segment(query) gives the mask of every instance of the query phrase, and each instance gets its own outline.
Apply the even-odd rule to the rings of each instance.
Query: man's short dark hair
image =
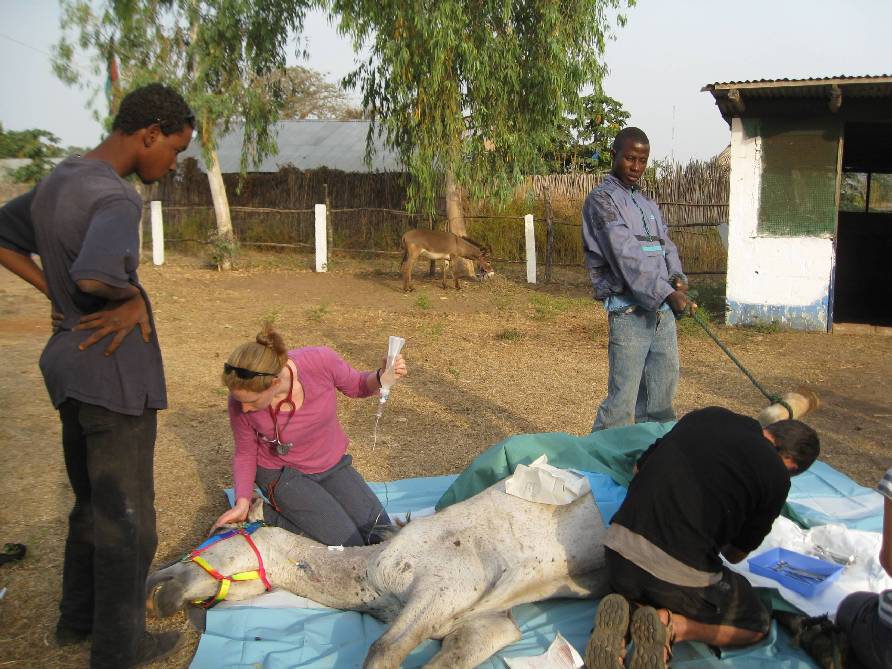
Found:
[[[772,423],[764,427],[774,438],[774,443],[780,456],[789,456],[797,466],[797,474],[806,471],[818,457],[820,452],[820,445],[818,435],[811,427],[800,421],[793,419],[788,419]]]
[[[194,128],[195,124],[194,114],[180,94],[171,88],[155,83],[133,90],[123,98],[112,126],[113,131],[120,131],[128,135],[157,123],[165,135],[169,135],[181,132],[187,125]]]
[[[617,151],[621,150],[626,142],[638,143],[648,145],[650,144],[648,137],[640,128],[634,127],[626,127],[619,131],[613,142],[612,148]]]

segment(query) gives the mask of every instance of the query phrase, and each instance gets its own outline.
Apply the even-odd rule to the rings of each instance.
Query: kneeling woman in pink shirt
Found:
[[[269,501],[263,508],[265,522],[310,537],[326,545],[354,546],[380,542],[379,530],[391,526],[389,517],[360,474],[352,466],[352,457],[346,454],[348,441],[336,415],[336,390],[355,399],[375,395],[380,390],[380,371],[357,372],[334,351],[326,347],[309,347],[287,350],[281,336],[267,325],[254,341],[241,345],[233,351],[224,367],[222,381],[230,390],[228,409],[235,445],[233,471],[236,505],[219,517],[214,526],[245,521],[256,482]],[[401,355],[395,362],[396,377],[404,377],[408,370]]]

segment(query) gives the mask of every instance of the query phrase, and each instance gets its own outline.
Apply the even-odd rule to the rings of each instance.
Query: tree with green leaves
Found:
[[[606,68],[601,58],[614,24],[623,25],[622,7],[634,4],[632,0],[402,0],[106,0],[100,13],[91,12],[88,0],[65,0],[67,25],[80,26],[81,48],[96,48],[101,66],[108,60],[110,43],[131,80],[137,72],[179,84],[199,113],[202,144],[208,154],[217,126],[226,129],[238,117],[248,131],[243,163],[266,152],[272,144],[269,127],[276,117],[282,91],[255,85],[257,78],[284,67],[286,45],[291,35],[301,33],[304,13],[309,6],[325,5],[358,51],[371,54],[344,82],[362,91],[362,105],[373,121],[366,151],[371,152],[375,132],[397,152],[411,174],[409,207],[431,211],[444,187],[451,230],[464,234],[459,195],[462,188],[475,198],[505,196],[527,174],[541,172],[565,118],[584,114],[581,92],[589,88],[599,95]],[[62,55],[73,48],[65,42],[59,44]]]
[[[60,139],[51,132],[41,129],[30,129],[19,131],[6,131],[0,123],[0,158],[13,158],[30,159],[29,163],[10,171],[11,178],[16,182],[21,183],[34,184],[48,174],[54,166],[53,158],[59,158],[67,154],[66,150],[59,145]]]
[[[83,85],[83,75],[72,66],[78,52],[89,54],[94,74],[105,75],[114,67],[120,74],[119,84],[112,80],[108,91],[110,108],[99,115],[110,120],[123,90],[157,80],[181,90],[196,114],[198,137],[205,159],[217,222],[217,239],[227,246],[233,238],[229,207],[216,150],[217,138],[237,125],[244,131],[242,170],[277,150],[272,130],[283,103],[282,86],[269,74],[285,69],[285,48],[289,33],[301,32],[305,10],[310,2],[302,0],[93,0],[61,0],[63,35],[56,47],[55,72],[64,82]],[[224,260],[221,266],[228,269],[229,261]]]
[[[362,102],[388,145],[397,151],[413,177],[410,189],[410,206],[431,210],[445,184],[450,229],[459,234],[465,233],[458,200],[459,186],[475,198],[498,197],[509,193],[525,175],[544,171],[546,157],[567,116],[584,116],[582,92],[588,87],[599,94],[606,69],[602,56],[614,22],[623,25],[622,7],[633,4],[633,0],[573,0],[558,3],[551,0],[415,0],[331,0],[331,10],[340,19],[340,31],[352,37],[357,52],[366,47],[371,55],[346,80],[362,90]]]
[[[549,154],[549,171],[557,173],[580,172],[594,172],[610,169],[612,161],[610,153],[614,136],[628,123],[630,115],[617,100],[602,94],[591,94],[581,98],[582,114],[565,118],[559,128],[555,143]]]
[[[325,119],[354,120],[363,118],[363,111],[352,104],[346,91],[338,84],[327,80],[321,72],[301,66],[293,66],[280,71],[273,72],[270,76],[276,80],[275,84],[280,87],[283,100],[280,115],[281,119]]]

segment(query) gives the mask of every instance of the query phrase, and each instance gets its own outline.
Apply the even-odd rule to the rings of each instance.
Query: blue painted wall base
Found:
[[[809,305],[799,305],[795,306],[785,305],[759,304],[745,303],[728,300],[728,311],[726,321],[728,325],[752,325],[777,323],[784,327],[797,330],[826,332],[828,328],[829,297],[825,294],[821,299]]]

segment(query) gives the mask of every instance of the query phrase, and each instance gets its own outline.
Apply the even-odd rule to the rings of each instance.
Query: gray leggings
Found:
[[[391,521],[379,500],[361,476],[352,466],[352,456],[346,455],[329,470],[315,474],[306,474],[289,467],[278,469],[257,468],[256,482],[270,502],[264,505],[264,522],[309,537],[326,545],[356,546],[376,543],[381,540],[380,530],[390,527]]]

